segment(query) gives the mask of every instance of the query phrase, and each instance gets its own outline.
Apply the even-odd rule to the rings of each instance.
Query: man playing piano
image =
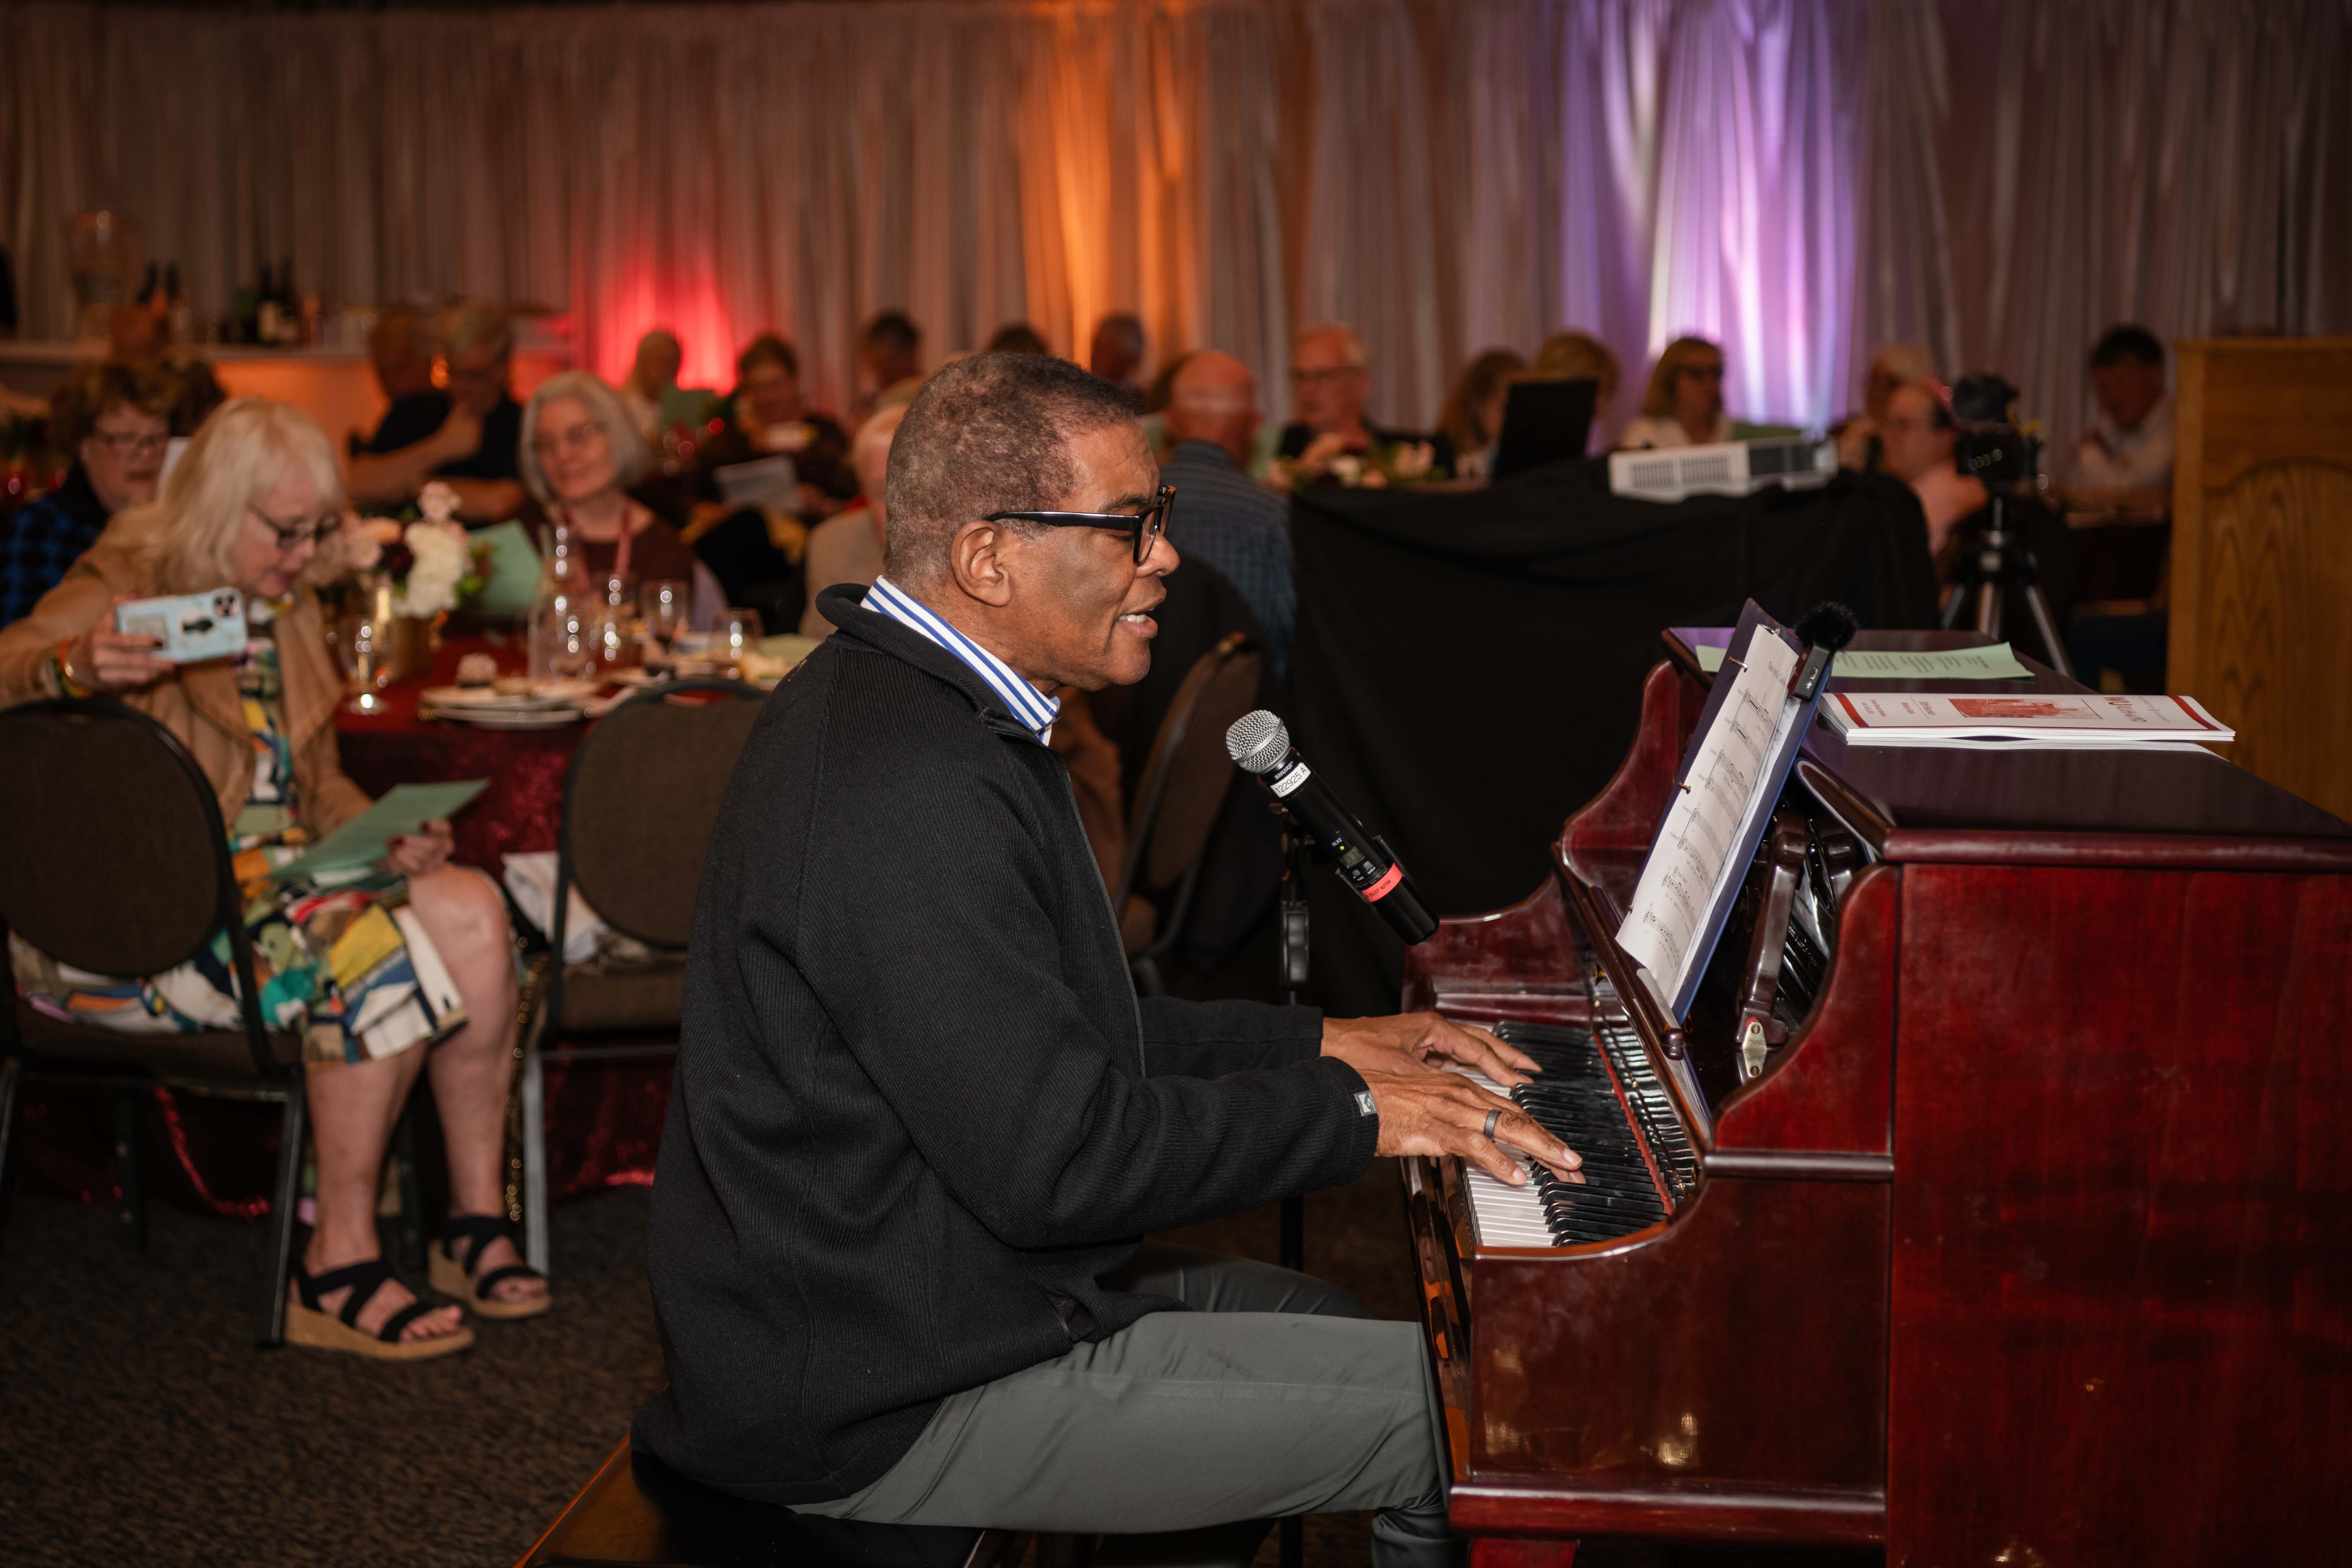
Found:
[[[849,1521],[1141,1534],[1198,1533],[1144,1546],[1154,1561],[1246,1562],[1271,1516],[1374,1509],[1377,1562],[1446,1561],[1442,1424],[1417,1323],[1373,1321],[1335,1288],[1267,1265],[1139,1243],[1139,1237],[1356,1178],[1374,1154],[1454,1153],[1517,1182],[1517,1148],[1567,1173],[1578,1159],[1512,1106],[1444,1068],[1450,1058],[1513,1084],[1534,1064],[1490,1035],[1425,1016],[1339,1021],[1305,1008],[1135,997],[1108,903],[1049,737],[1059,685],[1092,689],[1141,679],[1173,550],[1160,535],[1168,506],[1129,393],[1051,357],[979,354],[942,370],[909,408],[888,460],[886,574],[870,588],[830,587],[818,603],[839,629],[772,698],[740,758],[711,842],[688,958],[682,1047],[655,1185],[649,1262],[670,1384],[637,1417],[635,1442],[685,1475],[736,1494]]]

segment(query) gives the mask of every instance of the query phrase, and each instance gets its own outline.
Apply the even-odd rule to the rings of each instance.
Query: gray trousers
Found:
[[[1276,1516],[1375,1510],[1373,1561],[1383,1567],[1453,1563],[1462,1554],[1445,1528],[1442,1418],[1418,1324],[1372,1321],[1346,1291],[1300,1273],[1202,1250],[1149,1246],[1109,1285],[1182,1299],[1192,1310],[1155,1313],[1100,1342],[947,1399],[903,1458],[877,1481],[843,1500],[798,1506],[800,1511],[865,1521],[1111,1534],[1097,1563],[1246,1564]]]

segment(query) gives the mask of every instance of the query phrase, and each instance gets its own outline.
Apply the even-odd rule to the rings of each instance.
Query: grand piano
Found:
[[[1407,956],[1404,1004],[1501,1027],[1548,1068],[1520,1101],[1587,1158],[1586,1183],[1513,1188],[1450,1160],[1403,1161],[1407,1209],[1452,1452],[1452,1515],[1483,1568],[1565,1563],[1580,1537],[1879,1547],[1894,1565],[2341,1562],[2352,1533],[2352,826],[2204,751],[2004,752],[1852,748],[1821,727],[1808,740],[1687,1020],[1664,1016],[1612,940],[1711,678],[1683,635],[1646,680],[1639,735],[1609,786],[1565,824],[1548,881],[1514,908],[1454,920]],[[1980,638],[1864,633],[1858,647],[1943,647]],[[2034,666],[2037,689],[2081,689]]]

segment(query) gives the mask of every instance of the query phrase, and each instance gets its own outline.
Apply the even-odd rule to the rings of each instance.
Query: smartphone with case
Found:
[[[247,633],[242,593],[231,586],[196,594],[142,600],[121,605],[113,615],[117,632],[151,637],[160,642],[152,656],[172,663],[185,664],[241,656],[247,647]]]

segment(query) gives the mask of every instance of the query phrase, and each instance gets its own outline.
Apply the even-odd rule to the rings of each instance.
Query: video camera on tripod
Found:
[[[1998,374],[1976,374],[1961,379],[1951,389],[1949,409],[1957,433],[1954,447],[1955,468],[1984,484],[1989,499],[1985,523],[1964,539],[1955,577],[1956,591],[1944,606],[1942,623],[1948,630],[1958,622],[1963,606],[1972,602],[1975,628],[1990,637],[2000,636],[2005,603],[2012,592],[2022,601],[2053,669],[2072,679],[2074,672],[2039,579],[2039,568],[2030,550],[2008,527],[2006,505],[2013,491],[2037,478],[2041,443],[2030,428],[2021,426],[2014,416],[2019,389]]]

